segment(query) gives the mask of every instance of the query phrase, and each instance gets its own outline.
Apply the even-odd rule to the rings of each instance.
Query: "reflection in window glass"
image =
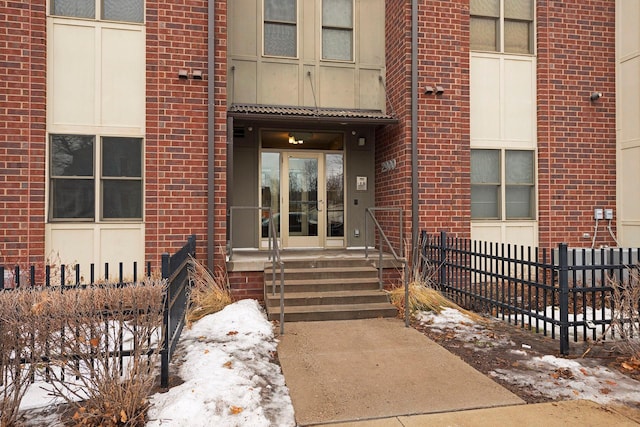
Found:
[[[327,202],[326,206],[327,218],[327,237],[344,237],[344,189],[343,154],[326,154],[326,196]]]
[[[95,0],[51,0],[51,14],[59,16],[95,19]]]
[[[107,20],[125,22],[144,23],[144,0],[103,0],[102,19]]]
[[[261,158],[261,192],[262,208],[271,208],[271,214],[275,222],[276,233],[280,235],[280,223],[279,219],[280,213],[280,153],[275,153],[263,152]],[[261,222],[262,229],[261,233],[263,238],[269,237],[269,211],[262,211]]]

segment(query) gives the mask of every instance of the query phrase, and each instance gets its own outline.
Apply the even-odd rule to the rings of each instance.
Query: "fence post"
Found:
[[[4,266],[0,266],[0,290],[4,290],[4,285],[5,287],[4,280]]]
[[[167,281],[164,300],[163,317],[163,341],[161,353],[161,388],[168,388],[169,372],[169,330],[170,332],[169,323],[170,318],[169,314],[170,294],[170,285]],[[163,279],[168,280],[170,274],[169,257],[169,253],[163,253],[161,260],[161,274]]]
[[[447,239],[447,235],[446,231],[440,231],[440,245],[439,252],[440,250],[439,271],[439,285],[444,286],[446,282],[447,277],[446,276],[446,268],[445,264],[446,262],[447,242],[446,244]]]
[[[568,314],[568,295],[569,291],[568,280],[568,245],[565,243],[559,243],[559,277],[560,299],[560,353],[566,356],[569,352],[569,337]]]

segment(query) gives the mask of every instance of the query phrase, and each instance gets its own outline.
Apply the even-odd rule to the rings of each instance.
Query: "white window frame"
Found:
[[[538,186],[537,179],[537,151],[532,149],[485,148],[475,147],[470,151],[495,151],[500,153],[498,157],[500,172],[500,181],[497,183],[477,183],[471,182],[471,192],[474,186],[497,186],[498,195],[497,196],[497,209],[498,217],[477,217],[471,216],[471,221],[500,221],[504,222],[525,221],[533,221],[537,220],[537,190]],[[532,161],[532,173],[533,183],[518,183],[510,184],[506,182],[507,152],[514,152],[521,151],[531,153]],[[507,217],[507,187],[528,187],[532,189],[529,210],[530,208],[530,216],[526,217]]]
[[[496,53],[522,55],[536,55],[536,0],[532,0],[532,15],[533,19],[531,21],[523,20],[505,19],[505,0],[499,0],[499,15],[496,24],[497,50],[481,50],[473,49],[473,43],[471,39],[470,41],[471,51],[489,52]],[[529,24],[529,52],[505,52],[505,21],[528,22]],[[470,21],[474,19],[474,17],[486,18],[486,16],[478,15],[474,15],[470,12]],[[470,0],[472,4],[474,0]],[[470,33],[470,40],[472,35]]]
[[[355,5],[353,0],[349,0],[351,4],[352,13],[351,16],[351,26],[349,27],[332,26],[330,25],[325,26],[324,23],[324,12],[323,14],[325,0],[320,0],[322,1],[320,22],[321,30],[321,50],[320,52],[322,61],[326,61],[345,62],[351,63],[355,61]],[[335,58],[331,58],[325,57],[324,50],[324,35],[325,29],[330,30],[350,31],[351,37],[351,56],[349,59]]]
[[[53,175],[52,149],[53,137],[57,136],[74,135],[70,133],[49,133],[48,138],[48,159],[49,166],[48,171],[48,218],[49,222],[80,222],[87,223],[110,222],[143,222],[145,211],[145,195],[144,138],[140,137],[115,135],[79,135],[93,138],[93,174],[89,176],[59,176]],[[86,180],[91,179],[93,183],[94,205],[92,218],[70,217],[54,217],[54,197],[53,184],[55,179],[82,179]],[[103,154],[103,144],[104,138],[122,138],[140,140],[140,177],[115,176],[104,176],[102,164]],[[103,187],[106,181],[140,181],[140,217],[127,217],[105,218],[104,213],[105,196]]]
[[[294,0],[296,9],[295,14],[296,18],[295,22],[283,21],[274,21],[266,19],[266,7],[265,3],[270,0],[262,0],[262,26],[261,30],[262,42],[262,55],[266,57],[297,59],[299,55],[299,49],[300,39],[299,33],[300,9],[298,0]],[[286,56],[267,53],[265,47],[266,42],[265,25],[270,23],[289,25],[295,27],[295,52],[294,56]]]

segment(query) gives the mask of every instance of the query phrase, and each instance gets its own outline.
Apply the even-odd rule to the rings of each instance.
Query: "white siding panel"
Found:
[[[75,226],[59,224],[47,224],[46,255],[48,263],[70,265],[79,264],[81,275],[89,279],[90,264],[95,263],[94,252],[94,226],[88,224],[84,226]]]
[[[132,31],[104,28],[102,32],[102,85],[101,90],[102,126],[132,127],[144,128],[145,83],[145,68],[144,33],[140,31]]]
[[[142,257],[144,253],[144,234],[142,226],[133,228],[129,227],[117,228],[102,228],[100,231],[101,253],[100,260],[100,268],[101,274],[104,274],[104,264],[109,262],[109,274],[110,278],[117,278],[118,274],[118,263],[123,262],[123,274],[126,280],[133,278],[133,263],[137,262],[138,277],[142,277],[144,270],[144,260]]]
[[[524,146],[535,148],[535,134],[534,130],[535,106],[534,88],[535,84],[533,62],[529,60],[514,60],[506,58],[504,60],[504,140],[509,141],[514,141],[525,142]]]
[[[500,90],[500,59],[496,57],[489,58],[485,57],[471,57],[470,84],[470,105],[471,113],[470,128],[472,144],[476,141],[497,141],[501,139]]]
[[[52,110],[52,125],[95,125],[95,98],[94,83],[96,79],[95,66],[96,61],[95,52],[95,33],[93,27],[69,25],[55,23],[53,27],[53,35],[48,39],[52,41],[52,48],[49,71],[52,75],[51,78],[50,103]]]
[[[621,107],[618,110],[618,126],[620,129],[620,142],[622,147],[633,145],[637,145],[640,138],[640,55],[634,58],[626,61],[619,64],[619,88],[618,101]]]
[[[622,150],[620,157],[621,166],[619,171],[620,175],[619,179],[620,185],[620,196],[619,201],[620,217],[627,221],[640,221],[640,199],[638,196],[638,184],[640,181],[640,147]]]
[[[619,20],[618,24],[623,31],[619,32],[620,36],[619,41],[620,50],[617,55],[621,58],[640,52],[640,24],[640,0],[625,0],[616,2],[616,7],[618,11]]]

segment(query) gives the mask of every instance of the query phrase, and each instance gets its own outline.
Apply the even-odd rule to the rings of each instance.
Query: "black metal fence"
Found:
[[[570,249],[565,243],[552,250],[514,245],[474,241],[446,236],[446,232],[430,235],[423,231],[421,235],[421,274],[436,284],[439,289],[456,303],[464,308],[488,314],[531,330],[560,339],[560,353],[568,354],[570,341],[597,339],[607,332],[615,311],[612,295],[613,286],[637,278],[638,248]]]
[[[161,387],[168,388],[169,374],[169,364],[184,325],[190,290],[190,283],[188,271],[189,256],[196,257],[196,235],[190,235],[187,244],[171,256],[166,253],[162,255],[162,277],[168,281],[164,304],[163,325],[163,348],[161,352]]]
[[[167,282],[164,298],[163,313],[161,361],[161,386],[167,388],[169,380],[169,364],[184,325],[190,289],[190,284],[187,266],[189,257],[196,257],[196,235],[190,235],[185,245],[172,255],[164,253],[161,259],[161,275]],[[119,263],[117,281],[109,277],[109,264],[104,264],[104,274],[96,280],[95,265],[91,264],[88,271],[89,281],[84,277],[79,265],[70,266],[62,265],[53,267],[48,265],[41,271],[37,270],[35,266],[30,266],[27,273],[18,266],[10,269],[0,266],[0,292],[29,287],[58,289],[62,292],[71,289],[83,289],[96,286],[111,286],[122,287],[138,282],[138,265],[134,261],[132,278],[125,278],[123,263]],[[123,367],[123,357],[129,356],[131,352],[122,349],[114,354],[119,364]],[[150,277],[152,273],[151,262],[147,262],[145,276]],[[149,346],[148,352],[152,353],[159,349]]]

